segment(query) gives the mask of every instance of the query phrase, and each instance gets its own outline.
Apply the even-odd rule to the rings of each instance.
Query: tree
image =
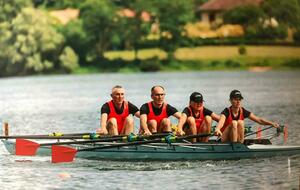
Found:
[[[31,8],[25,8],[10,22],[4,22],[0,24],[0,47],[3,51],[0,51],[0,69],[1,67],[0,76],[15,75],[23,75],[35,73],[43,73],[51,71],[55,69],[64,69],[64,66],[68,69],[76,67],[77,62],[69,62],[74,66],[66,65],[62,62],[65,58],[59,60],[59,56],[62,52],[64,47],[64,37],[55,30],[51,23],[51,19],[45,12]],[[71,55],[70,50],[65,50],[68,51],[65,55]]]
[[[68,46],[72,47],[78,56],[79,58],[79,62],[82,66],[83,65],[87,63],[87,55],[91,48],[90,47],[91,44],[89,42],[88,36],[86,32],[83,28],[83,24],[82,19],[78,19],[70,22],[66,25],[58,25],[57,27],[59,32],[60,32],[64,35],[65,39],[65,44]]]
[[[60,64],[62,69],[67,72],[71,72],[77,68],[78,66],[78,57],[74,51],[73,50],[73,49],[67,46],[68,47],[65,47],[62,53],[59,57]]]
[[[112,42],[114,38],[117,34],[118,22],[118,18],[116,8],[113,3],[109,0],[87,0],[82,5],[80,9],[80,17],[83,22],[83,27],[87,34],[89,43],[91,48],[89,52],[93,59],[102,59],[105,51],[112,47]]]
[[[262,9],[263,9],[266,16],[266,19],[270,19],[274,18],[280,23],[288,26],[295,27],[299,25],[300,21],[300,1],[298,0],[265,0],[262,5]]]
[[[117,30],[119,30],[120,40],[124,42],[125,46],[125,48],[132,48],[135,52],[135,59],[137,59],[137,50],[143,39],[143,37],[147,36],[150,32],[152,21],[150,17],[149,19],[151,20],[146,20],[143,16],[143,14],[151,17],[150,13],[151,7],[151,1],[136,0],[132,0],[130,1],[126,1],[125,7],[120,7],[119,10],[120,11],[124,10],[126,8],[130,10],[134,13],[134,16],[132,17],[121,16],[120,19],[119,24],[120,28]]]
[[[0,0],[0,23],[5,21],[9,21],[13,19],[21,10],[22,8],[32,6],[32,5],[31,1],[27,0]]]
[[[160,46],[168,52],[168,58],[171,59],[173,58],[173,52],[179,47],[181,42],[184,38],[185,31],[184,27],[188,22],[192,22],[195,16],[194,13],[194,4],[192,0],[182,1],[184,0],[153,0],[153,13],[156,17],[158,19],[161,33],[160,38]]]
[[[245,27],[252,25],[258,24],[260,19],[262,18],[264,14],[262,10],[262,9],[257,6],[251,5],[247,5],[245,6],[241,6],[234,9],[232,9],[228,11],[223,14],[223,18],[225,23],[233,24],[237,24],[242,25]]]
[[[82,3],[82,1],[70,0],[33,0],[35,6],[39,6],[41,5],[50,8],[61,9],[73,7],[71,8],[79,8]]]

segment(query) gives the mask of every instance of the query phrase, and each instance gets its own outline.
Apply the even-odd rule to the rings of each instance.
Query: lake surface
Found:
[[[0,124],[7,121],[10,126],[10,134],[46,134],[54,132],[94,132],[99,125],[99,119],[101,105],[110,99],[110,90],[115,85],[125,86],[127,99],[139,107],[144,103],[150,101],[150,88],[155,84],[163,85],[167,92],[166,101],[181,111],[188,103],[189,94],[195,91],[199,91],[203,94],[206,107],[219,114],[229,104],[228,97],[231,90],[239,89],[244,97],[243,106],[257,115],[289,126],[289,138],[286,144],[293,145],[300,145],[300,116],[300,71],[275,71],[262,73],[246,72],[198,72],[176,73],[118,74],[70,75],[66,76],[43,76],[7,78],[0,79]],[[276,157],[265,159],[249,159],[232,161],[154,162],[126,162],[77,159],[74,163],[51,164],[49,157],[17,157],[8,154],[1,143],[0,146],[0,189],[143,189],[299,189],[300,177],[300,156],[286,157]],[[273,140],[273,144],[283,144],[283,138],[278,138]],[[246,124],[255,125],[248,120]],[[136,118],[136,131],[138,126]]]

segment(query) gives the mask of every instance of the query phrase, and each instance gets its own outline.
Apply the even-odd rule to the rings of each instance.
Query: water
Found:
[[[287,144],[293,145],[300,144],[299,136],[300,92],[300,72],[287,71],[263,73],[241,72],[205,72],[171,73],[127,74],[100,74],[76,76],[42,76],[0,79],[0,120],[1,124],[6,120],[10,125],[10,134],[45,134],[53,132],[94,132],[98,126],[101,105],[109,100],[110,89],[117,84],[125,87],[127,99],[138,106],[150,100],[150,88],[156,84],[163,85],[167,91],[166,100],[172,105],[181,110],[187,105],[190,92],[199,91],[204,95],[205,106],[219,114],[229,104],[228,97],[231,90],[239,89],[245,98],[243,102],[244,106],[255,114],[280,123],[289,125],[289,137]],[[286,157],[279,157],[264,159],[250,159],[233,161],[153,162],[137,162],[97,161],[78,159],[73,163],[51,164],[49,157],[18,157],[8,154],[2,145],[0,145],[0,189],[88,189],[92,188],[103,189],[222,189],[299,189],[300,163],[300,156]],[[282,137],[272,141],[276,144],[282,144]],[[254,122],[247,121],[250,126]]]

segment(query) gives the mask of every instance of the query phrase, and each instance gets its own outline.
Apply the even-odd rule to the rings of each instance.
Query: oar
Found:
[[[59,135],[55,135],[49,134],[51,135],[25,135],[7,136],[0,136],[0,139],[20,139],[18,138],[25,139],[95,139],[111,137],[123,137],[126,135],[118,135],[114,136],[104,135],[100,135],[96,133],[76,133],[78,134],[73,133],[75,134]]]
[[[244,137],[246,137],[250,136],[254,134],[258,134],[262,132],[263,131],[273,128],[275,127],[272,126],[268,126],[270,127],[267,127],[263,129],[261,129],[257,131],[246,134]],[[279,129],[278,127],[277,129],[277,133],[283,132],[285,127],[284,125],[280,125]]]
[[[152,138],[163,137],[168,135],[171,133],[161,133],[155,134],[148,136],[140,136],[134,135],[133,133],[127,136],[124,135],[112,137],[102,138],[93,140],[79,141],[58,142],[52,143],[39,143],[24,139],[20,138],[16,138],[15,153],[16,155],[29,156],[33,156],[35,155],[38,148],[42,146],[62,145],[79,144],[85,144],[103,142],[120,141],[120,140],[124,141],[128,141],[130,142],[144,139],[148,138]]]
[[[141,145],[145,144],[162,142],[165,143],[172,143],[178,141],[178,140],[189,139],[200,137],[205,137],[214,135],[211,133],[207,133],[209,134],[199,134],[195,135],[183,136],[179,137],[170,135],[164,138],[157,139],[145,141],[141,141],[131,142],[121,144],[111,145],[96,147],[80,149],[77,150],[77,149],[70,147],[53,145],[52,148],[52,163],[68,162],[72,162],[77,152],[86,151],[90,151],[103,149],[120,148],[118,147],[130,146]]]

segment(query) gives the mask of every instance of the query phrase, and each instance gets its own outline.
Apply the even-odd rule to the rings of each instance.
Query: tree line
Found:
[[[0,76],[29,75],[27,74],[60,72],[69,73],[81,66],[98,65],[111,67],[115,65],[104,58],[104,52],[111,50],[134,50],[137,56],[137,50],[147,47],[158,47],[167,52],[167,61],[174,59],[173,54],[177,48],[185,46],[194,46],[202,43],[202,39],[191,39],[186,36],[185,25],[197,21],[197,7],[208,0],[83,0],[79,1],[69,0],[0,0]],[[273,40],[286,38],[288,28],[292,28],[294,32],[294,39],[300,41],[300,0],[265,0],[260,7],[248,6],[240,7],[229,11],[224,14],[224,23],[242,24],[246,32],[245,39],[268,39]],[[79,18],[64,25],[60,24],[48,14],[50,10],[73,8],[80,10]],[[159,26],[157,32],[159,37],[155,39],[148,39],[153,31],[153,26]],[[274,19],[280,24],[276,27],[266,25],[266,21]],[[129,17],[123,14],[122,10],[131,10],[133,14]],[[142,19],[145,14],[150,16],[148,20]]]

